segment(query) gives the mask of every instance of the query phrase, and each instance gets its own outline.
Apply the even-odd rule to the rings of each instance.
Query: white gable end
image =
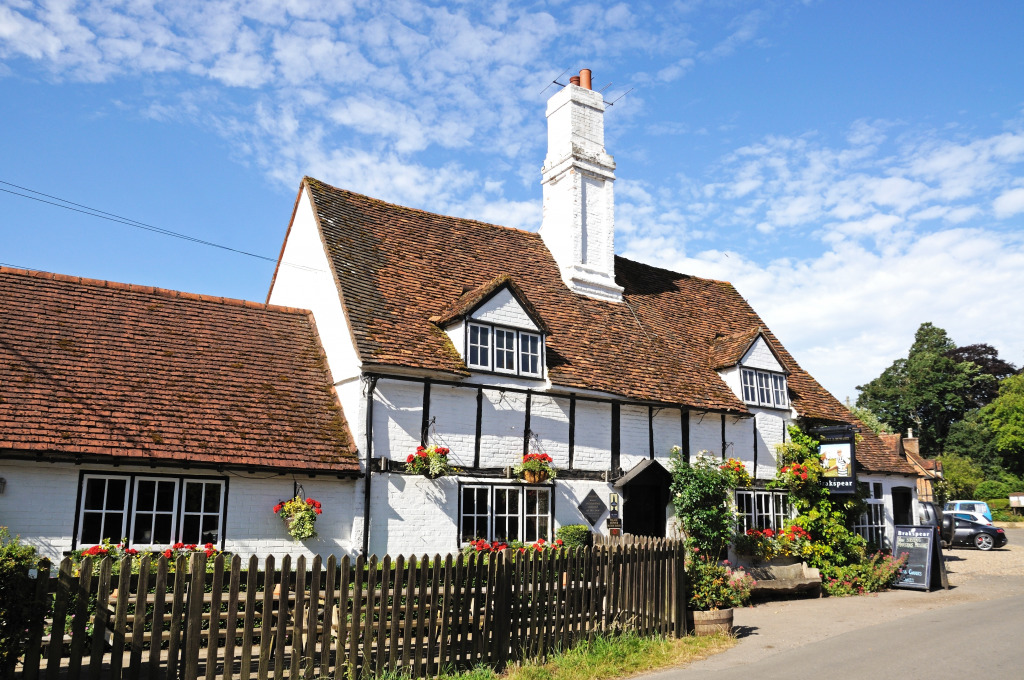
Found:
[[[740,362],[744,367],[753,368],[777,372],[784,372],[784,370],[768,346],[763,337],[759,336],[745,354]]]
[[[496,293],[492,298],[483,304],[471,315],[472,319],[491,324],[538,332],[540,330],[509,290],[505,288]]]

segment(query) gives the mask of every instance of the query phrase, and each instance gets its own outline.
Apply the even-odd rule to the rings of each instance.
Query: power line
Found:
[[[0,191],[13,195],[105,220],[180,239],[198,244],[216,248],[270,262],[277,263],[277,259],[212,242],[186,234],[170,230],[81,204],[2,180],[1,184],[37,195],[33,196],[0,187]],[[324,271],[317,268],[282,261],[281,264],[309,271]]]

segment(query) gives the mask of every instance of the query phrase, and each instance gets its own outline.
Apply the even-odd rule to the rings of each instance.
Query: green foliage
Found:
[[[858,406],[852,403],[848,396],[844,404],[847,408],[859,421],[870,429],[876,434],[892,434],[893,430],[891,426],[881,421],[876,414],[867,408]]]
[[[19,538],[11,536],[6,526],[0,526],[0,676],[7,677],[12,673],[19,654],[21,639],[31,619],[35,586],[34,580],[29,577],[29,570],[36,566],[37,560],[35,547],[21,544]]]
[[[962,420],[954,423],[951,427],[944,446],[943,454],[967,458],[980,465],[986,474],[996,476],[1002,471],[1002,464],[1001,457],[995,445],[995,435],[986,423],[982,419],[979,411],[974,411]]]
[[[565,548],[580,548],[588,546],[591,540],[591,530],[587,525],[581,524],[573,524],[560,526],[556,532],[556,538],[561,540]]]
[[[994,480],[986,480],[977,485],[974,497],[980,500],[985,500],[1005,498],[1009,495],[1009,490],[1007,485],[1001,482]]]
[[[1000,456],[1004,468],[1017,475],[1024,475],[1024,372],[1007,378],[1000,383],[998,397],[981,410],[980,417],[994,434],[994,445]]]
[[[705,554],[717,558],[732,539],[736,518],[731,506],[731,475],[720,467],[717,461],[705,456],[701,453],[692,465],[682,457],[679,447],[672,447],[671,460],[673,506],[688,539]]]
[[[943,478],[933,483],[933,488],[941,502],[956,499],[970,499],[974,496],[977,486],[984,481],[984,473],[981,467],[968,458],[955,455],[942,455],[940,459],[943,471]]]
[[[693,608],[702,611],[743,606],[748,601],[755,582],[753,578],[741,568],[734,570],[729,567],[727,561],[724,566],[719,564],[716,556],[703,555],[698,552],[692,552],[687,563],[687,573],[690,584],[690,603]]]
[[[768,485],[772,488],[784,488],[788,490],[791,505],[797,510],[798,516],[787,523],[787,527],[797,527],[811,537],[800,545],[800,554],[810,566],[820,568],[832,565],[856,564],[864,559],[865,540],[849,528],[862,510],[861,500],[854,498],[840,500],[832,497],[827,489],[817,483],[823,473],[819,452],[819,442],[795,426],[789,426],[790,441],[777,447],[777,459],[780,469],[777,479]]]
[[[861,393],[857,400],[857,406],[868,409],[899,432],[912,427],[919,433],[921,450],[925,452],[941,450],[953,422],[961,419],[977,405],[978,395],[990,390],[996,378],[973,361],[960,361],[956,353],[956,346],[943,329],[934,326],[930,323],[923,323],[919,328],[907,357],[897,360],[878,377],[866,384],[858,387]]]
[[[829,596],[847,596],[882,591],[891,587],[905,560],[905,555],[898,558],[876,552],[872,557],[861,563],[842,566],[830,565],[822,568],[822,588]]]

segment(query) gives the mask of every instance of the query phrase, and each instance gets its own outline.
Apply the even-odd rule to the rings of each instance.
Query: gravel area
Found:
[[[1009,543],[1001,549],[984,552],[973,548],[957,547],[943,551],[945,562],[951,585],[958,585],[978,576],[1024,576],[1024,528],[1005,528]]]

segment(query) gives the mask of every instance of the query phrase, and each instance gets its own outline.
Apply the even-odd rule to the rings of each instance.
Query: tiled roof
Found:
[[[713,340],[709,353],[709,364],[712,369],[719,369],[734,366],[739,362],[750,347],[761,334],[762,330],[759,326],[758,328],[746,329],[734,334],[719,336]]]
[[[305,178],[315,214],[332,263],[364,370],[380,367],[417,368],[467,376],[467,368],[445,334],[430,319],[457,302],[465,290],[475,290],[506,274],[513,279],[550,329],[546,356],[550,381],[563,388],[604,391],[630,399],[683,405],[694,409],[749,413],[744,405],[710,365],[710,350],[717,337],[744,337],[760,329],[788,371],[793,406],[803,417],[856,423],[849,411],[798,365],[736,289],[727,282],[695,277],[616,257],[616,283],[624,288],[624,304],[609,302],[574,294],[564,285],[557,266],[539,234],[466,219],[443,216],[388,203]],[[862,449],[864,466],[892,464],[902,471],[899,461],[889,460],[876,437]]]
[[[336,397],[311,315],[307,311],[116,283],[0,267],[0,449],[1,455],[42,456],[61,454],[132,460],[347,473],[359,473],[356,449]]]
[[[508,274],[502,274],[476,288],[465,293],[439,315],[429,318],[432,322],[442,327],[457,319],[472,313],[476,308],[492,296],[492,294],[504,288],[508,289],[541,331],[550,332],[537,310],[529,301],[522,290]]]

